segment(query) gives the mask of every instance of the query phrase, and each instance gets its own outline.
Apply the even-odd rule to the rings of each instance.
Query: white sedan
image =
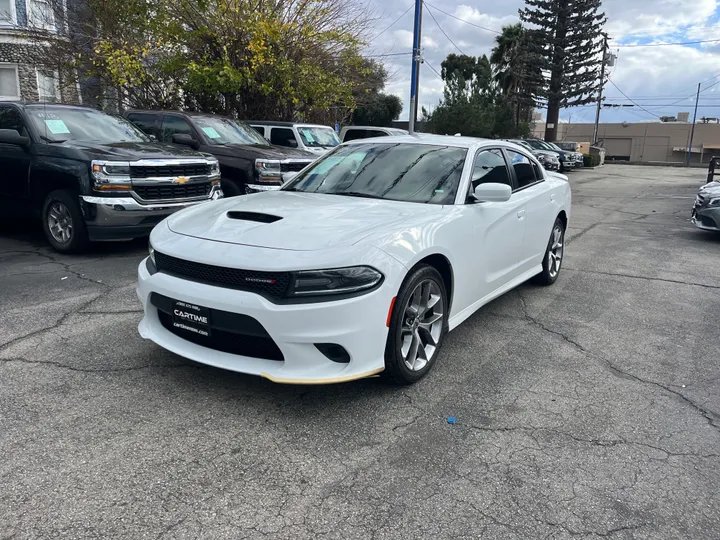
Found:
[[[571,204],[571,191],[565,176],[545,171],[527,150],[511,143],[468,138],[421,135],[360,140],[342,145],[306,168],[280,190],[211,202],[177,212],[156,226],[151,235],[150,256],[139,265],[138,295],[145,309],[139,334],[172,352],[204,364],[261,376],[276,382],[306,384],[343,382],[382,373],[398,383],[412,383],[425,376],[436,362],[445,334],[493,299],[531,278],[547,285],[554,283],[560,271]]]

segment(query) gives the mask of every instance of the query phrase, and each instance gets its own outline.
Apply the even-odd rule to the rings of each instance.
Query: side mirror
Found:
[[[188,134],[174,134],[172,138],[173,143],[188,146],[196,150],[199,146],[199,143]]]
[[[147,135],[151,142],[157,142],[157,138],[156,136],[152,134],[149,134]]]
[[[512,189],[508,184],[492,183],[484,183],[477,186],[474,191],[473,194],[477,202],[506,202],[512,197]]]
[[[289,147],[296,148],[298,147],[298,143],[297,140],[293,139],[287,139],[287,144]]]
[[[16,145],[24,148],[30,145],[30,138],[26,136],[21,136],[17,130],[9,129],[0,129],[0,144],[7,144]]]

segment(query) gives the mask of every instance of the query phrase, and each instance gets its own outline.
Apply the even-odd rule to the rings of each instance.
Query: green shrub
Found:
[[[595,167],[599,166],[600,162],[600,156],[596,155],[584,154],[583,156],[584,166],[587,167]]]

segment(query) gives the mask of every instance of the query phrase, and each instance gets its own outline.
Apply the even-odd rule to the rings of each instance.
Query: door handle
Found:
[[[519,219],[523,219],[525,215],[525,210],[520,210],[517,212],[517,216]]]

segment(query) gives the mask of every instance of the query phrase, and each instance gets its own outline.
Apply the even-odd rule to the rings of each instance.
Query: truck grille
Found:
[[[202,182],[204,183],[180,184],[136,185],[132,186],[134,191],[142,200],[164,200],[177,199],[196,198],[206,196],[210,193],[211,186],[210,182]]]
[[[305,168],[310,162],[282,162],[281,165],[281,172],[298,172]]]
[[[155,257],[156,267],[158,271],[184,278],[189,280],[216,286],[252,292],[272,298],[281,298],[286,292],[290,279],[289,273],[283,272],[266,272],[238,269],[204,264],[177,258],[155,251]]]
[[[206,176],[210,174],[211,169],[210,165],[201,163],[193,164],[188,164],[151,166],[141,165],[143,166],[131,166],[131,179],[160,178],[168,178],[200,176]]]

